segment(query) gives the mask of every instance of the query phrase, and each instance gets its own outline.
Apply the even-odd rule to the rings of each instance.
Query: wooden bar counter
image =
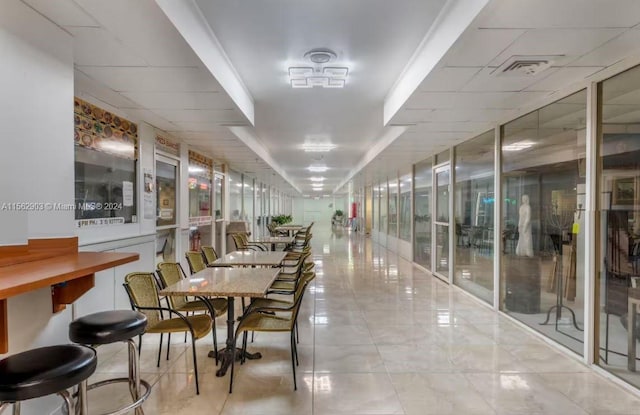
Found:
[[[140,256],[136,253],[78,252],[77,238],[30,240],[28,245],[0,247],[0,354],[8,353],[8,330],[7,299],[11,297],[46,287],[51,287],[53,313],[59,312],[72,303],[94,286],[94,273],[138,260]]]

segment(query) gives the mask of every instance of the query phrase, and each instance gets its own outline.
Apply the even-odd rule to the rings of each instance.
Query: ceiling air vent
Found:
[[[493,72],[494,75],[499,76],[522,77],[531,77],[535,76],[552,66],[553,62],[560,56],[512,56]]]

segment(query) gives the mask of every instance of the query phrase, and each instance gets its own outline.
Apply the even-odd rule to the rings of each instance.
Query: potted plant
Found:
[[[342,224],[343,222],[343,211],[339,209],[337,209],[334,213],[332,217],[332,224]]]

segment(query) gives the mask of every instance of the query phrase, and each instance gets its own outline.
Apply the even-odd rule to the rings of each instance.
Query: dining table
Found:
[[[301,225],[280,225],[282,226],[277,226],[274,230],[277,232],[284,232],[286,231],[289,236],[294,236],[296,232],[297,232],[305,227]]]
[[[217,259],[208,265],[211,267],[236,267],[240,266],[245,267],[256,267],[260,266],[265,267],[279,267],[287,254],[287,252],[281,251],[272,252],[270,251],[263,251],[241,250],[231,252]]]
[[[293,243],[295,236],[265,236],[257,238],[247,241],[251,244],[255,244],[270,245],[270,251],[276,251],[276,244],[283,244],[287,245]]]
[[[256,298],[265,297],[270,287],[277,277],[280,270],[276,268],[248,268],[218,267],[216,268],[206,268],[161,290],[159,294],[165,296],[192,296],[205,302],[213,314],[213,308],[208,299],[215,297],[227,297],[228,304],[227,315],[227,333],[226,348],[219,350],[217,356],[214,351],[209,352],[209,357],[218,358],[220,362],[220,367],[216,372],[216,376],[220,377],[224,376],[234,359],[241,359],[242,348],[236,348],[235,327],[235,314],[234,301],[236,297],[245,297]],[[260,353],[247,353],[243,356],[250,360],[262,358]]]

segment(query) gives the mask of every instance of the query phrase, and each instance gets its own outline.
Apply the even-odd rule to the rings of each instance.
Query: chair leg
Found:
[[[66,390],[56,393],[64,400],[68,415],[73,415],[77,414],[84,415],[88,415],[88,411],[84,411],[84,404],[79,401],[78,404],[83,406],[76,408],[72,400],[70,393]],[[84,381],[85,385],[85,393],[86,391],[86,381]],[[79,393],[82,389],[82,387],[79,387]]]
[[[196,349],[195,342],[196,340],[193,332],[191,332],[192,345],[192,349],[194,366],[196,388],[196,390],[197,395],[199,395],[199,384],[198,375],[197,362]]]
[[[299,366],[299,363],[297,349],[297,345],[295,341],[295,337],[294,339],[294,352],[296,360],[296,366]]]
[[[295,342],[293,331],[292,332],[290,337],[291,355],[292,366],[294,385],[294,390],[297,390],[296,377],[296,367],[294,358]]]
[[[138,338],[138,356],[142,355],[141,354],[142,342],[142,335],[139,335]]]
[[[13,415],[20,415],[21,409],[21,404],[19,401],[13,403]]]
[[[242,349],[241,358],[241,364],[244,364],[246,360],[245,355],[246,357],[247,342],[248,336],[248,332],[245,331],[244,333],[243,331]]]
[[[298,344],[299,342],[299,333],[298,324],[296,320],[295,325],[295,330],[296,340]]]
[[[257,333],[254,331],[252,331],[251,334],[251,343],[253,343],[253,335]]]
[[[131,338],[127,342],[128,349],[129,379],[129,387],[130,393],[134,402],[138,400],[140,396],[140,375],[139,360],[136,351],[135,344]],[[143,415],[144,413],[141,407],[138,407],[134,410],[136,415]]]
[[[212,322],[212,329],[213,345],[214,347],[215,363],[217,367],[219,361],[218,354],[217,342],[216,325],[216,318],[215,313],[211,316],[213,321]]]
[[[187,343],[187,332],[185,331],[184,339],[184,343]],[[186,312],[186,316],[188,317],[189,316],[189,312]]]
[[[88,382],[89,381],[85,380],[80,383],[78,393],[78,400],[80,405],[79,409],[79,413],[75,415],[89,415],[88,407],[87,386]],[[135,354],[135,346],[134,348],[134,356]]]
[[[158,358],[157,363],[157,367],[161,366],[160,365],[161,353],[162,349],[163,337],[163,333],[161,333],[160,338],[159,345]]]
[[[168,333],[167,353],[166,360],[169,360],[169,356],[171,343],[171,333]]]

